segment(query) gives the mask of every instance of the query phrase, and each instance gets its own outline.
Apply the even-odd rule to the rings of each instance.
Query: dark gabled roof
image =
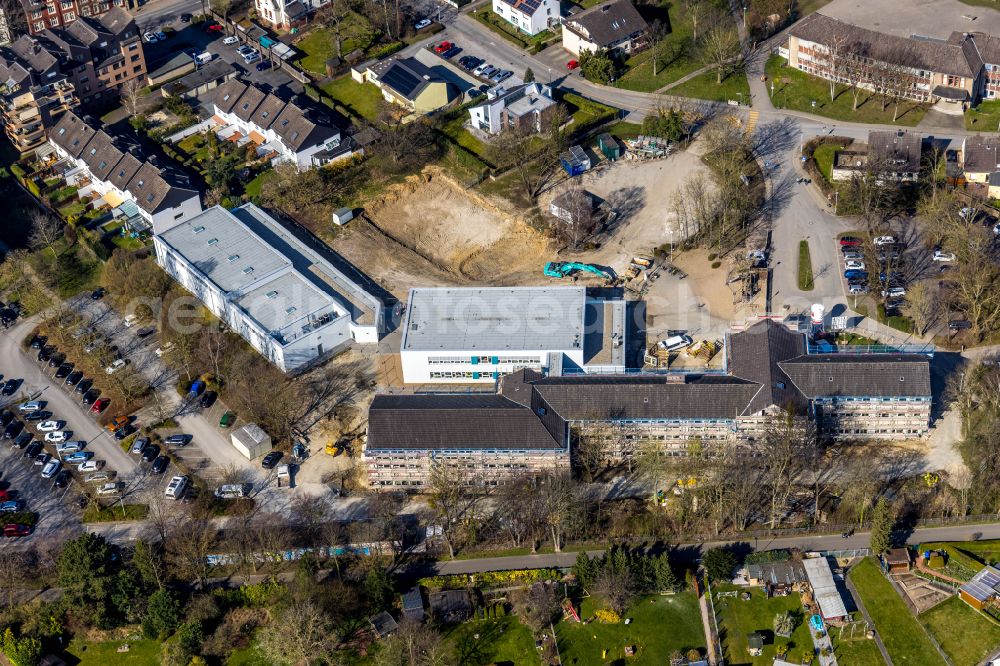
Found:
[[[273,124],[287,104],[276,95],[270,94],[261,102],[249,121],[265,130]]]
[[[993,64],[1000,64],[1000,37],[980,32],[969,33],[957,32],[952,32],[948,41],[954,43],[961,43],[968,40],[967,35],[971,34],[971,41],[973,41],[980,57],[984,63]]]
[[[114,5],[110,10],[106,12],[97,19],[101,25],[113,34],[120,37],[123,33],[130,32],[137,35],[137,30],[132,16],[122,8]],[[128,37],[132,35],[124,35]]]
[[[76,159],[81,156],[90,140],[95,136],[96,130],[70,111],[61,116],[57,123],[49,133],[49,139]]]
[[[921,135],[902,130],[893,130],[889,131],[869,131],[868,143],[869,167],[881,170],[887,170],[897,172],[919,172],[921,165],[921,157],[922,139]]]
[[[305,147],[319,145],[340,134],[339,130],[328,125],[322,125],[312,121],[304,110],[293,103],[288,103],[283,109],[271,128],[282,140],[286,145],[297,151]]]
[[[541,0],[503,0],[504,3],[510,6],[514,9],[526,15],[531,16],[541,7]]]
[[[917,69],[968,77],[977,76],[983,64],[977,53],[973,43],[957,43],[941,40],[904,38],[852,25],[817,12],[807,16],[789,29],[789,34],[800,39],[821,44],[828,44],[835,39],[843,40],[852,52],[878,61],[904,65]]]
[[[110,174],[109,181],[117,188],[122,191],[126,191],[128,184],[132,178],[139,170],[143,164],[135,155],[127,152],[113,169]]]
[[[759,413],[771,405],[786,407],[799,400],[801,396],[790,383],[786,375],[779,366],[779,362],[798,356],[806,352],[804,335],[790,330],[782,324],[765,318],[742,332],[730,335],[727,351],[729,369],[732,375],[757,383],[760,389],[747,407],[746,414]]]
[[[989,173],[1000,169],[1000,137],[990,136],[974,135],[966,138],[963,145],[963,168],[968,172]]]
[[[227,81],[217,87],[213,102],[221,111],[228,113],[232,111],[240,98],[246,90],[248,86],[240,80],[234,78]]]
[[[92,174],[97,174],[98,168],[103,164],[102,170],[106,173],[121,159],[122,153],[114,147],[113,140],[106,132],[97,131],[80,157],[86,163]]]
[[[23,35],[9,45],[11,50],[28,68],[40,74],[44,74],[51,68],[58,66],[58,59],[41,46],[40,41],[27,35]]]
[[[660,375],[640,376],[615,376],[584,375],[580,376],[543,378],[532,384],[543,402],[564,420],[645,419],[735,419],[741,414],[758,390],[758,384],[733,377],[717,375],[670,377]]]
[[[402,97],[411,101],[415,100],[428,84],[435,82],[444,82],[444,80],[422,63],[412,57],[393,60],[378,76],[380,83],[390,88]]]
[[[231,112],[243,121],[248,122],[258,107],[264,100],[267,95],[264,91],[257,87],[250,85],[245,91]]]
[[[367,449],[372,450],[399,449],[505,449],[563,449],[564,443],[554,439],[531,410],[495,394],[417,394],[413,395],[376,395],[369,409]]]
[[[148,162],[144,162],[128,184],[128,190],[134,197],[138,206],[151,213],[155,212],[168,194],[171,186],[162,176],[159,169]]]
[[[629,0],[612,0],[568,17],[564,22],[566,28],[602,48],[607,48],[630,37],[648,31],[648,25]]]
[[[808,398],[844,396],[849,397],[931,397],[929,361],[926,357],[915,354],[872,354],[858,355],[839,353],[805,355],[778,364],[800,391]]]

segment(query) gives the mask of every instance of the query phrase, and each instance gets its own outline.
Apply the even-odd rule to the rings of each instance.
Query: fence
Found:
[[[216,124],[212,119],[208,119],[179,131],[165,138],[164,141],[171,144],[175,144],[188,137],[208,130]]]

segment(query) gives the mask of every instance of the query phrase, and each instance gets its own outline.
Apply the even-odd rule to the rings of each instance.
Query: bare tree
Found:
[[[560,473],[551,473],[540,479],[537,491],[540,509],[543,519],[552,539],[555,553],[561,552],[562,535],[564,526],[568,521],[570,512],[572,511],[574,498],[573,483],[568,474]]]
[[[347,0],[333,0],[328,4],[323,6],[317,11],[316,20],[322,24],[332,26],[334,34],[334,41],[336,49],[336,54],[338,58],[343,58],[343,38],[341,29],[343,21],[350,13],[352,3]]]
[[[564,138],[560,129],[562,123],[565,118],[565,110],[560,105],[551,119],[547,132],[541,137],[535,134],[532,128],[520,126],[506,129],[492,138],[489,148],[491,159],[500,169],[510,169],[516,173],[526,196],[530,199],[534,199],[548,182],[558,165],[559,154],[564,144]]]
[[[268,662],[274,664],[287,664],[293,666],[307,665],[316,661],[325,661],[326,657],[334,651],[340,639],[336,626],[329,615],[317,604],[308,600],[293,601],[283,610],[275,613],[270,623],[257,632],[257,646]]]
[[[195,581],[202,588],[207,581],[210,570],[207,557],[215,547],[216,531],[206,520],[187,520],[182,528],[172,530],[169,538],[166,543],[166,551],[167,561],[176,576],[183,579]]]
[[[131,118],[137,116],[139,112],[138,108],[141,97],[141,92],[143,88],[140,78],[133,78],[128,80],[120,86],[119,93],[123,106]]]
[[[794,481],[802,471],[802,465],[806,458],[806,453],[814,434],[808,426],[809,422],[789,409],[775,416],[757,446],[762,462],[769,500],[769,521],[772,529],[776,528],[787,506],[787,500],[791,493]]]
[[[471,516],[478,501],[477,496],[469,489],[470,478],[456,467],[449,466],[446,462],[435,461],[432,465],[428,486],[429,503],[447,546],[450,558],[454,559],[458,533],[466,520]]]
[[[62,233],[63,224],[59,219],[40,209],[36,209],[29,213],[31,229],[28,239],[29,248],[37,251],[47,249],[52,252],[53,261],[57,258],[53,245]]]
[[[706,32],[700,46],[702,57],[705,63],[714,67],[717,79],[717,84],[721,84],[723,79],[733,72],[739,69],[743,58],[742,47],[736,29],[723,20],[712,25]]]
[[[511,601],[514,611],[534,634],[540,634],[549,628],[550,624],[556,620],[560,611],[560,599],[554,583],[546,581],[536,583],[527,588],[516,590],[511,594]]]
[[[933,324],[937,321],[940,314],[940,299],[936,289],[930,286],[927,281],[917,281],[907,289],[907,297],[903,312],[912,319],[916,333],[921,336],[925,335]]]

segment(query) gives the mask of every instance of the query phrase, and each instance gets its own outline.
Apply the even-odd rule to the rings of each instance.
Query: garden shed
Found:
[[[247,424],[233,431],[231,438],[232,445],[243,455],[250,460],[263,456],[272,450],[272,444],[270,436],[256,424]]]

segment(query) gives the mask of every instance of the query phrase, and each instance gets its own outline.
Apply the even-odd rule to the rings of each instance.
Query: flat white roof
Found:
[[[477,287],[473,288],[416,288],[410,290],[403,332],[402,351],[429,351],[452,352],[470,351],[497,352],[506,350],[519,351],[570,351],[583,349],[584,339],[586,292],[583,287]]]
[[[840,592],[837,588],[827,557],[805,558],[802,563],[813,590],[813,594],[819,606],[823,618],[828,619],[843,617],[848,614]]]

